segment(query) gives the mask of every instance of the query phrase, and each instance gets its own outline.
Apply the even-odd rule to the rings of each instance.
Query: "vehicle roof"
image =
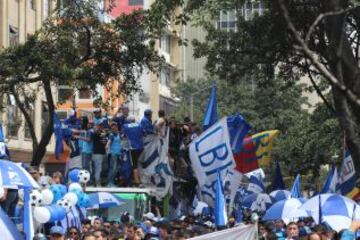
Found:
[[[122,193],[145,193],[149,195],[153,195],[154,189],[148,188],[118,188],[110,187],[112,188],[104,187],[86,187],[85,192],[103,192]]]

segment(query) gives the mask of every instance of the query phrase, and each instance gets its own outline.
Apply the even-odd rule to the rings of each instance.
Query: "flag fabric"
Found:
[[[223,186],[222,181],[220,175],[220,173],[217,174],[216,188],[215,207],[214,213],[215,217],[215,223],[216,227],[223,227],[227,225],[228,221],[226,210],[226,204],[223,190]]]
[[[56,112],[53,112],[54,131],[55,137],[55,157],[59,159],[60,153],[61,155],[64,149],[63,141],[63,137],[62,124]]]
[[[229,133],[227,125],[227,118],[225,117],[209,128],[192,142],[189,147],[189,153],[193,169],[198,181],[202,198],[201,200],[207,202],[212,207],[214,206],[215,194],[215,187],[217,179],[217,172],[219,172],[222,180],[224,179],[228,172],[233,170],[235,165],[231,149]]]
[[[242,224],[240,225],[232,228],[203,235],[196,237],[188,239],[191,240],[215,240],[224,239],[228,240],[249,239],[256,239],[257,233],[257,229],[256,225],[250,224]]]
[[[5,136],[4,136],[2,124],[0,122],[0,142],[5,142]]]
[[[275,174],[273,175],[272,188],[273,191],[278,190],[283,190],[285,189],[285,185],[283,180],[283,176],[282,175],[280,166],[278,162],[276,162],[276,165]]]
[[[0,227],[1,237],[2,239],[13,240],[22,240],[24,239],[17,228],[17,227],[14,223],[4,211],[1,207],[0,209]]]
[[[173,176],[174,176],[169,163],[168,153],[169,133],[169,129],[167,129],[167,134],[165,138],[161,138],[160,136],[156,135],[149,135],[145,138],[144,145],[144,149],[142,153],[139,158],[140,167],[139,165],[140,172],[141,182],[148,186],[157,190],[154,191],[155,195],[159,200],[165,197],[168,193],[172,191]]]
[[[355,187],[356,181],[355,169],[351,154],[348,148],[345,151],[344,157],[339,175],[339,183],[337,187],[337,191],[341,194],[344,195],[351,194]]]
[[[261,193],[265,192],[265,187],[262,180],[253,175],[253,176],[250,177],[249,186],[248,184],[247,190],[250,192],[257,193]]]
[[[211,90],[210,98],[209,99],[206,112],[204,117],[203,128],[204,131],[217,122],[218,118],[217,111],[217,101],[216,90],[216,86],[214,85]]]
[[[302,197],[301,190],[301,179],[300,174],[298,174],[294,181],[291,191],[291,197],[294,198],[300,198]]]
[[[236,114],[238,115],[229,116],[227,119],[227,123],[230,137],[231,147],[234,155],[241,151],[242,145],[244,139],[251,127],[246,121],[240,114]]]
[[[250,172],[260,167],[260,165],[268,165],[270,161],[273,142],[274,137],[279,134],[279,130],[268,130],[270,131],[265,131],[254,135],[250,137],[245,138],[243,142],[241,151],[237,154],[234,154],[234,158],[236,163],[236,170],[241,171],[239,172],[245,173]]]
[[[229,182],[230,197],[229,195],[230,201],[230,206],[232,206],[234,202],[236,194],[237,194],[237,190],[238,190],[241,184],[241,181],[244,175],[241,173],[235,170],[231,170],[233,171],[229,171],[227,175],[227,178]]]
[[[326,180],[322,189],[320,193],[322,194],[325,193],[336,193],[336,187],[338,183],[338,174],[337,169],[335,165],[333,165],[328,174]]]

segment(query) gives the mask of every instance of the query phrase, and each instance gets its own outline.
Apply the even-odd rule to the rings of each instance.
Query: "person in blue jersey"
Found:
[[[107,149],[110,156],[110,159],[108,171],[108,187],[113,187],[115,186],[114,181],[116,175],[118,171],[118,169],[119,159],[121,154],[122,148],[120,135],[117,123],[113,122],[110,126],[111,126],[111,132],[109,136],[109,139],[107,143],[106,148]]]
[[[132,118],[129,118],[130,123],[124,125],[123,127],[123,131],[122,131],[124,135],[127,139],[129,144],[130,154],[132,162],[133,170],[133,177],[134,185],[139,185],[140,183],[140,179],[138,171],[138,160],[142,152],[144,147],[143,138],[144,134],[144,130],[140,124],[136,123],[135,124],[135,119],[131,117]]]
[[[80,130],[78,136],[77,134],[77,138],[81,141],[81,156],[82,168],[92,173],[91,164],[92,160],[93,148],[93,136],[92,123],[88,121],[84,121],[81,132]]]
[[[140,124],[142,128],[143,128],[146,135],[151,134],[155,134],[155,129],[152,122],[152,110],[150,109],[146,109],[144,112],[144,117],[141,119]]]
[[[103,129],[109,129],[109,127],[107,115],[106,116],[102,116],[102,113],[100,108],[97,108],[93,110],[94,115],[93,120],[94,126],[98,124],[101,124]]]
[[[123,127],[123,125],[129,123],[128,119],[129,115],[129,108],[126,106],[122,106],[124,107],[119,108],[118,112],[114,118],[112,120],[117,123],[118,127],[118,130],[121,131]]]

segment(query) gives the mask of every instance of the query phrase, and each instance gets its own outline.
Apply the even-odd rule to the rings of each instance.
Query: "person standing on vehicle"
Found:
[[[118,171],[118,167],[119,159],[121,154],[122,148],[120,135],[117,123],[113,122],[111,125],[111,133],[108,141],[106,147],[110,155],[110,159],[108,171],[108,187],[113,187],[115,186],[114,181],[116,175]]]
[[[93,154],[92,158],[93,170],[93,177],[95,185],[96,186],[101,186],[101,181],[100,177],[101,177],[102,166],[106,156],[106,151],[105,146],[107,142],[106,133],[105,135],[102,131],[102,124],[98,122],[95,126],[93,136]]]
[[[134,185],[139,185],[140,183],[140,177],[138,171],[138,160],[143,150],[144,146],[143,138],[144,134],[144,130],[140,124],[136,123],[135,122],[135,118],[131,117],[133,118],[129,118],[130,123],[124,125],[123,130],[124,135],[127,139],[129,144],[129,149],[132,163],[133,171],[133,175]]]

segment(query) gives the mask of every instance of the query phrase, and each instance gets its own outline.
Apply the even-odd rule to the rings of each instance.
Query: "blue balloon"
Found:
[[[78,202],[78,206],[82,208],[87,208],[91,206],[90,198],[88,194],[84,193],[81,196],[81,197]]]
[[[67,192],[67,187],[65,185],[61,184],[59,184],[60,192],[61,190],[62,198]]]
[[[74,182],[79,182],[79,175],[78,177],[80,170],[78,169],[72,169],[69,173],[68,175],[71,181]]]
[[[54,184],[50,186],[50,190],[52,191],[54,197],[53,199],[53,203],[55,203],[63,197],[63,195],[61,187],[59,184]]]
[[[65,208],[62,207],[55,204],[54,205],[46,206],[47,209],[50,213],[50,220],[47,222],[51,222],[60,221],[65,218],[66,214],[66,212]]]
[[[79,201],[80,198],[81,200],[81,198],[84,193],[78,189],[74,189],[70,191],[74,193],[77,195]]]

